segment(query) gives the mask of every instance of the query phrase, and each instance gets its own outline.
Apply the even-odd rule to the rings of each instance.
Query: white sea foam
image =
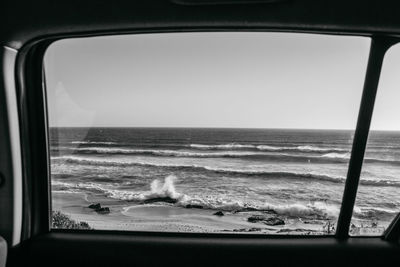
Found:
[[[164,180],[156,179],[151,182],[149,191],[134,191],[117,189],[104,184],[92,183],[70,183],[55,181],[51,182],[53,186],[57,186],[63,189],[57,191],[74,193],[81,192],[86,192],[101,193],[108,197],[121,200],[138,202],[144,204],[146,200],[161,198],[170,198],[176,200],[175,205],[185,207],[190,204],[199,205],[206,209],[219,210],[230,212],[234,212],[244,210],[251,208],[257,210],[272,210],[281,215],[295,217],[315,217],[328,219],[335,218],[339,215],[340,205],[318,201],[306,203],[299,203],[272,204],[267,202],[263,203],[255,201],[251,202],[245,202],[244,199],[237,199],[234,197],[225,196],[196,194],[191,196],[177,191],[175,185],[177,178],[172,175],[168,175]],[[360,207],[354,206],[354,214],[357,216],[370,216],[370,214],[393,214],[398,212],[394,210],[380,207]],[[160,202],[160,205],[172,205],[170,204]]]
[[[170,175],[165,178],[163,184],[160,180],[156,180],[152,181],[151,186],[151,193],[146,196],[146,198],[167,197],[169,197],[173,199],[177,199],[182,197],[182,195],[176,192],[175,186],[174,183],[177,179],[175,175]]]
[[[194,144],[188,145],[193,148],[209,150],[214,149],[255,149],[263,151],[291,151],[296,152],[294,151],[301,152],[344,152],[349,150],[344,148],[326,147],[319,147],[310,145],[294,146],[281,146],[261,145],[245,144],[231,143],[229,144],[217,144],[213,145],[199,144]]]
[[[309,152],[307,151],[314,152],[319,152],[336,151],[338,152],[343,151],[347,151],[347,149],[341,148],[323,147],[319,147],[308,145],[304,146],[299,146],[295,148],[298,149],[300,151]]]
[[[202,149],[236,149],[251,148],[255,148],[255,146],[253,145],[247,145],[234,143],[231,143],[227,144],[210,145],[200,144],[190,144],[189,146],[193,148]]]
[[[324,202],[313,202],[308,204],[300,203],[287,204],[275,205],[271,205],[267,203],[265,205],[266,208],[271,209],[275,211],[279,214],[291,216],[301,217],[306,216],[317,215],[325,217],[336,217],[339,213],[339,206],[332,204],[328,204]]]
[[[390,219],[392,219],[394,215],[398,213],[398,209],[394,209],[386,208],[375,206],[364,207],[354,206],[353,212],[354,216],[361,218],[371,218],[371,214],[374,217],[379,216],[380,218],[383,214],[384,215],[390,216]]]
[[[341,148],[323,147],[309,146],[311,145],[303,146],[297,146],[291,147],[283,146],[276,146],[261,145],[257,146],[257,149],[265,151],[278,151],[307,152],[337,152],[346,151],[348,150]]]
[[[329,216],[335,216],[338,210],[332,205],[328,205],[321,202],[317,202],[310,204],[304,204],[296,203],[290,204],[274,205],[267,203],[250,205],[240,200],[207,195],[205,196],[190,196],[177,192],[174,182],[178,179],[175,176],[171,175],[165,178],[164,181],[156,179],[151,182],[150,191],[140,191],[138,192],[108,188],[103,185],[94,183],[82,183],[74,184],[59,182],[53,182],[53,185],[58,185],[70,189],[70,192],[78,192],[75,190],[85,190],[101,192],[109,197],[122,200],[141,201],[151,199],[168,197],[177,200],[176,205],[185,207],[186,205],[193,204],[199,205],[209,209],[229,211],[235,211],[251,207],[255,209],[266,210],[273,210],[279,214],[291,216],[308,216],[312,215]]]
[[[91,153],[90,152],[102,154],[146,154],[158,156],[184,157],[238,157],[253,156],[257,156],[270,155],[258,152],[236,151],[231,151],[209,152],[201,152],[187,151],[177,150],[155,149],[133,149],[125,148],[103,147],[77,147],[79,148],[71,147],[59,147],[59,149]]]
[[[281,151],[285,148],[284,147],[280,147],[265,145],[259,145],[255,147],[259,150],[270,151]]]
[[[72,141],[71,144],[97,144],[112,145],[117,143],[115,142],[108,142],[92,141]]]
[[[328,153],[321,156],[321,157],[325,158],[338,159],[349,159],[350,157],[350,153]]]

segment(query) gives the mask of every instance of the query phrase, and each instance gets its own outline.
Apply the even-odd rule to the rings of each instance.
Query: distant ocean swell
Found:
[[[343,152],[349,152],[349,149],[345,148],[325,147],[320,147],[312,145],[292,146],[281,146],[261,145],[247,144],[231,143],[226,144],[215,144],[211,145],[207,144],[169,144],[171,145],[179,147],[179,146],[202,150],[256,150],[263,151],[300,152],[306,153],[307,152],[320,153]],[[86,141],[72,141],[71,144],[92,145],[115,145],[119,143],[113,142],[108,142]]]
[[[114,142],[108,142],[92,141],[72,141],[71,144],[88,144],[92,145],[90,144],[101,145],[113,145],[118,143]]]
[[[236,143],[220,144],[176,144],[170,143],[172,144],[162,144],[163,146],[167,146],[179,148],[191,148],[201,150],[254,150],[259,151],[282,152],[291,152],[314,153],[335,153],[333,152],[341,153],[345,152],[349,154],[351,147],[344,148],[328,146],[306,145],[281,146],[271,145],[265,145],[243,144]],[[88,148],[92,145],[96,145],[103,146],[100,148],[106,148],[112,146],[123,147],[130,144],[117,142],[107,141],[70,141],[69,144],[76,145],[82,145],[81,149]],[[383,152],[389,152],[395,150],[400,150],[400,145],[378,145],[368,144],[368,151]],[[156,146],[158,145],[152,144],[146,144],[150,146]],[[78,149],[80,148],[72,147],[74,149]],[[56,143],[57,146],[62,144]],[[140,145],[144,145],[142,142]]]
[[[263,151],[280,151],[297,152],[295,151],[302,152],[318,152],[322,153],[339,152],[347,152],[348,150],[343,148],[321,147],[313,146],[309,145],[305,146],[281,146],[259,145],[255,145],[239,144],[234,143],[230,144],[219,144],[215,145],[195,144],[191,144],[187,146],[198,149],[210,150],[214,150],[229,149],[229,150],[236,149],[255,149]]]
[[[278,171],[255,170],[227,168],[221,168],[191,164],[182,164],[158,163],[139,161],[127,161],[104,159],[97,159],[80,157],[70,156],[62,156],[60,157],[53,157],[54,161],[61,160],[70,163],[85,165],[104,166],[132,166],[153,167],[164,168],[174,170],[201,171],[206,172],[210,172],[234,176],[236,175],[252,177],[275,178],[298,179],[303,179],[316,180],[337,183],[341,183],[345,182],[345,177],[313,173],[311,172],[300,172]],[[359,182],[364,185],[383,186],[389,186],[400,187],[400,182],[396,181],[379,179],[363,179]]]
[[[262,159],[288,160],[295,161],[302,161],[310,159],[315,161],[326,162],[332,161],[340,163],[341,162],[347,162],[349,158],[349,153],[328,153],[316,156],[310,155],[301,155],[278,153],[252,152],[253,151],[219,151],[209,152],[187,151],[176,150],[156,149],[132,149],[126,148],[104,147],[87,147],[81,148],[61,147],[54,151],[61,151],[65,150],[74,152],[78,152],[81,154],[103,154],[138,155],[148,155],[160,157],[181,157],[204,158],[239,158]]]
[[[147,155],[159,157],[180,157],[203,158],[233,158],[263,159],[267,159],[277,161],[283,161],[298,162],[311,161],[314,163],[347,163],[350,158],[350,153],[341,153],[333,152],[320,155],[302,155],[278,153],[269,153],[245,151],[225,151],[209,152],[187,151],[156,149],[136,149],[107,147],[86,147],[82,148],[60,147],[57,151],[67,150],[73,152],[78,152],[81,154],[90,154],[131,155]],[[367,163],[377,163],[395,165],[400,165],[400,161],[389,159],[375,158],[367,157],[363,160]]]

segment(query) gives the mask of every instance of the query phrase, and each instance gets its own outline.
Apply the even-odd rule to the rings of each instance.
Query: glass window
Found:
[[[398,72],[400,68],[400,45],[395,45],[387,51],[385,56],[378,89],[368,142],[367,145],[356,203],[355,204],[350,232],[351,235],[382,235],[396,215],[400,208],[400,120],[400,93],[399,89],[400,79]]]
[[[170,33],[66,39],[53,43],[45,54],[45,64],[50,134],[53,228],[79,228],[145,231],[278,234],[334,234],[340,205],[363,84],[370,43],[370,38],[358,37],[286,33],[219,32],[215,33]]]

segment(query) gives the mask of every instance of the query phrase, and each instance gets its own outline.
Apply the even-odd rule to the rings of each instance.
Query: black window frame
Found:
[[[295,33],[308,33],[342,35],[369,37],[371,42],[367,67],[354,137],[342,201],[335,235],[308,236],[300,235],[259,235],[243,234],[154,232],[103,230],[81,230],[51,229],[51,213],[50,162],[48,136],[47,105],[43,63],[44,55],[49,45],[55,41],[70,38],[126,34],[155,33],[184,32],[228,32],[249,31],[276,32],[288,32],[269,29],[256,29],[248,28],[242,29],[218,28],[196,29],[171,28],[169,29],[157,29],[142,31],[114,32],[103,32],[92,34],[71,34],[47,37],[29,42],[20,49],[17,58],[16,76],[17,84],[17,97],[20,120],[21,143],[23,172],[23,217],[21,241],[43,234],[52,233],[61,233],[93,235],[98,234],[107,234],[142,237],[159,237],[186,238],[199,237],[214,238],[227,237],[235,239],[245,238],[258,239],[290,239],[329,238],[338,241],[361,238],[372,238],[364,236],[349,236],[349,230],[362,167],[379,79],[383,61],[386,51],[393,45],[400,42],[400,38],[387,35],[381,35],[335,32],[313,31],[289,31]],[[400,236],[400,212],[383,235],[377,237],[391,242],[398,241]]]

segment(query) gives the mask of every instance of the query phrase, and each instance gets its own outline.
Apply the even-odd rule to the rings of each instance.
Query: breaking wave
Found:
[[[364,162],[369,163],[378,163],[396,165],[400,165],[400,161],[395,160],[391,159],[375,158],[365,157],[364,160]],[[339,160],[346,160],[346,163],[350,158],[350,153],[329,153],[321,156],[323,158]]]
[[[143,201],[149,199],[159,198],[163,198],[168,197],[172,199],[178,199],[184,196],[184,195],[177,193],[175,189],[174,183],[177,178],[172,175],[170,175],[165,178],[163,183],[159,180],[153,180],[150,186],[150,191],[143,192],[139,192],[124,190],[115,189],[110,186],[105,185],[91,182],[87,183],[69,183],[57,181],[52,181],[52,186],[60,187],[58,189],[64,190],[70,192],[88,191],[98,193],[102,193],[109,197],[122,200]]]
[[[149,191],[139,192],[108,188],[100,184],[90,183],[84,183],[72,184],[61,182],[53,182],[53,186],[57,186],[65,189],[71,192],[86,191],[105,194],[108,197],[121,200],[136,202],[139,204],[145,204],[147,201],[155,199],[157,200],[166,198],[175,200],[174,206],[187,207],[187,205],[198,205],[205,209],[218,210],[229,212],[236,212],[252,208],[252,210],[269,210],[281,215],[294,216],[311,216],[330,217],[337,216],[339,209],[333,205],[328,205],[322,202],[317,202],[306,204],[302,204],[298,203],[290,204],[275,205],[267,203],[246,203],[241,200],[237,200],[215,196],[189,196],[185,194],[177,192],[174,184],[177,179],[174,175],[169,175],[163,181],[158,179],[151,182]],[[173,205],[170,203],[162,203],[166,205]]]
[[[303,162],[308,160],[316,163],[320,162],[325,163],[333,162],[338,163],[347,163],[350,156],[350,153],[339,154],[341,153],[331,153],[320,155],[300,155],[284,153],[276,153],[256,151],[216,151],[206,152],[174,150],[156,149],[134,149],[124,148],[102,147],[89,147],[81,148],[61,147],[57,150],[64,149],[74,152],[78,152],[81,154],[103,154],[140,155],[147,155],[159,157],[179,157],[202,158],[232,158],[255,159],[266,159],[276,161],[297,161]]]
[[[190,164],[152,163],[154,162],[136,161],[123,161],[104,159],[85,158],[72,156],[64,156],[60,157],[54,157],[53,160],[62,160],[71,163],[76,163],[84,165],[105,166],[132,166],[153,167],[164,168],[174,170],[199,171],[216,173],[225,175],[269,178],[299,179],[303,179],[323,181],[335,183],[344,183],[346,178],[346,177],[323,174],[312,172],[275,171],[247,169],[223,168]],[[381,186],[389,186],[400,187],[400,181],[387,180],[383,179],[361,179],[360,183],[364,185]]]
[[[278,146],[262,145],[242,144],[232,143],[230,144],[207,145],[203,144],[190,144],[189,147],[198,149],[211,150],[234,149],[255,149],[263,151],[284,151],[297,152],[295,151],[302,152],[318,152],[322,153],[335,152],[345,152],[349,149],[340,148],[324,147],[320,147],[308,145],[302,146],[292,146],[294,147],[286,146]]]
[[[115,142],[106,142],[90,141],[72,141],[71,144],[90,144],[105,145],[112,145],[117,143]]]
[[[321,156],[322,158],[337,159],[350,159],[350,153],[328,153],[326,154],[325,154]]]
[[[258,176],[276,178],[300,178],[322,180],[334,182],[343,182],[344,177],[339,177],[310,173],[277,171],[242,169],[226,168],[222,168],[192,164],[181,164],[161,163],[157,163],[141,161],[136,161],[101,159],[87,158],[71,156],[63,156],[59,157],[53,157],[53,160],[63,160],[70,163],[76,163],[85,165],[106,166],[132,166],[155,167],[183,170],[205,171],[224,174],[231,175]]]
[[[136,202],[138,204],[145,204],[152,200],[164,205],[174,205],[182,207],[186,207],[189,205],[195,205],[200,206],[205,209],[218,210],[229,212],[235,212],[246,211],[250,209],[253,211],[272,211],[280,215],[305,218],[310,217],[325,218],[335,218],[339,215],[340,206],[336,204],[330,204],[320,201],[304,203],[273,204],[269,203],[257,202],[250,203],[246,202],[241,199],[234,199],[227,197],[194,195],[192,196],[178,192],[175,187],[176,176],[170,175],[163,180],[157,178],[151,182],[149,191],[132,191],[109,188],[101,184],[89,183],[81,183],[75,184],[53,181],[53,185],[69,192],[88,192],[101,193],[108,197],[119,200]],[[354,212],[357,217],[368,217],[372,215],[392,214],[396,212],[390,209],[386,209],[378,207],[361,208],[355,207]],[[172,202],[161,202],[165,199],[175,200]]]
[[[119,154],[146,155],[159,156],[182,157],[198,157],[202,158],[215,157],[255,157],[259,156],[268,155],[269,154],[263,154],[258,152],[234,151],[208,152],[183,151],[179,150],[152,149],[135,149],[123,148],[101,147],[88,147],[80,148],[64,147],[60,147],[59,150],[65,149],[73,151],[77,151],[81,153],[92,154]]]
[[[140,149],[109,147],[101,147],[63,147],[53,148],[54,151],[67,150],[74,152],[78,152],[81,154],[102,154],[141,155],[146,155],[160,157],[175,157],[198,158],[232,158],[255,159],[266,159],[274,161],[303,162],[307,161],[314,163],[347,163],[352,155],[348,152],[337,152],[321,153],[323,152],[343,149],[335,149],[321,148],[310,146],[301,146],[293,148],[287,147],[275,147],[263,146],[256,151],[239,151],[235,150],[219,151],[189,151],[181,150],[159,149]],[[400,165],[400,161],[395,159],[366,157],[363,162],[396,165]],[[275,153],[278,152],[285,152],[296,151],[300,151],[304,152],[309,151],[317,151],[321,154],[317,155],[282,153]],[[243,145],[232,144],[228,146],[236,146],[242,147],[246,145]],[[216,146],[202,145],[197,145],[203,147],[214,147]],[[102,142],[110,145],[115,143],[109,142]],[[216,145],[219,146],[226,146],[228,145]],[[99,142],[91,142],[98,144]]]

